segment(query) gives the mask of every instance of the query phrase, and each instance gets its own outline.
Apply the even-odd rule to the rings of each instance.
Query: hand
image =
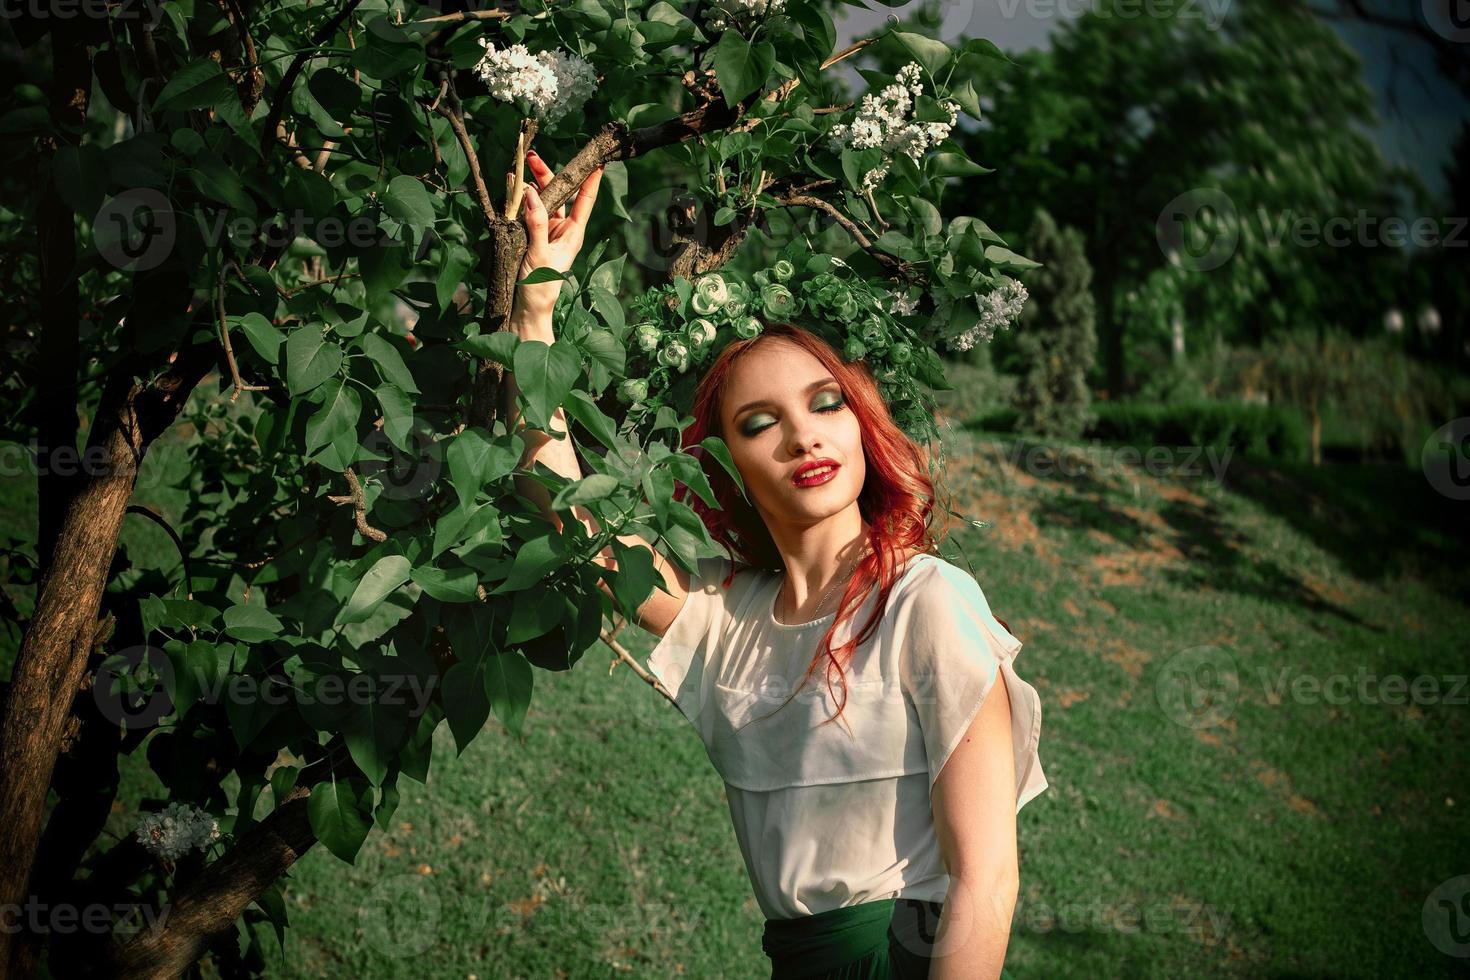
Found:
[[[571,215],[567,217],[564,204],[555,215],[548,215],[538,190],[546,187],[555,175],[534,150],[529,150],[526,159],[534,180],[526,185],[520,214],[527,233],[527,249],[518,271],[517,280],[524,279],[537,268],[548,267],[563,273],[568,272],[583,244],[587,221],[595,203],[604,168],[600,165],[584,180],[573,201]],[[526,310],[549,313],[554,306],[562,285],[561,280],[517,286],[516,304]],[[511,186],[512,175],[507,173],[507,186]]]

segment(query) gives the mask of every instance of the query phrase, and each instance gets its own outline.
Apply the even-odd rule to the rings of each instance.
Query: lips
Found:
[[[840,466],[833,460],[824,458],[806,463],[799,467],[791,482],[799,486],[814,485],[831,480]]]

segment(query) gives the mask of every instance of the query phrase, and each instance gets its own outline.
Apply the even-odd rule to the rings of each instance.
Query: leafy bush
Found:
[[[1088,437],[1137,446],[1158,445],[1187,445],[1223,449],[1228,446],[1243,454],[1302,462],[1308,458],[1309,435],[1304,421],[1298,412],[1290,408],[1221,401],[1176,402],[1166,404],[1129,401],[1099,403],[1094,406],[1099,419],[1087,433]]]
[[[1018,347],[1027,365],[1016,392],[1016,406],[1020,411],[1019,426],[1028,433],[1074,438],[1082,433],[1092,421],[1087,375],[1096,359],[1095,305],[1090,290],[1092,274],[1081,233],[1072,226],[1061,230],[1043,209],[1037,213],[1026,236],[1027,251],[1044,265],[1027,277],[1032,298],[1021,318],[1027,327],[1018,337]]]

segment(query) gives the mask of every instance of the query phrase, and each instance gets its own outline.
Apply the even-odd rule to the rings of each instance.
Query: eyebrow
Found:
[[[733,413],[732,418],[737,418],[744,412],[750,409],[775,404],[767,400],[758,400],[742,406]],[[815,381],[806,387],[805,392],[810,394],[823,387],[836,383],[836,378],[829,377]]]

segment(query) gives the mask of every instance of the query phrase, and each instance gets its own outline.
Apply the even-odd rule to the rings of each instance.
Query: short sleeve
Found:
[[[1004,676],[1011,703],[1012,736],[1018,810],[1048,787],[1039,756],[1041,709],[1038,691],[1019,677],[1012,664],[1022,645],[995,617],[978,583],[965,570],[939,559],[917,577],[905,608],[900,675],[904,693],[917,715],[928,762],[930,794],[941,770],[964,736],[999,676]]]
[[[682,607],[649,656],[648,666],[674,698],[681,711],[692,721],[702,699],[701,690],[711,656],[718,648],[720,638],[729,619],[726,579],[732,568],[731,560],[722,556],[698,558],[695,572],[690,579],[690,590]]]

